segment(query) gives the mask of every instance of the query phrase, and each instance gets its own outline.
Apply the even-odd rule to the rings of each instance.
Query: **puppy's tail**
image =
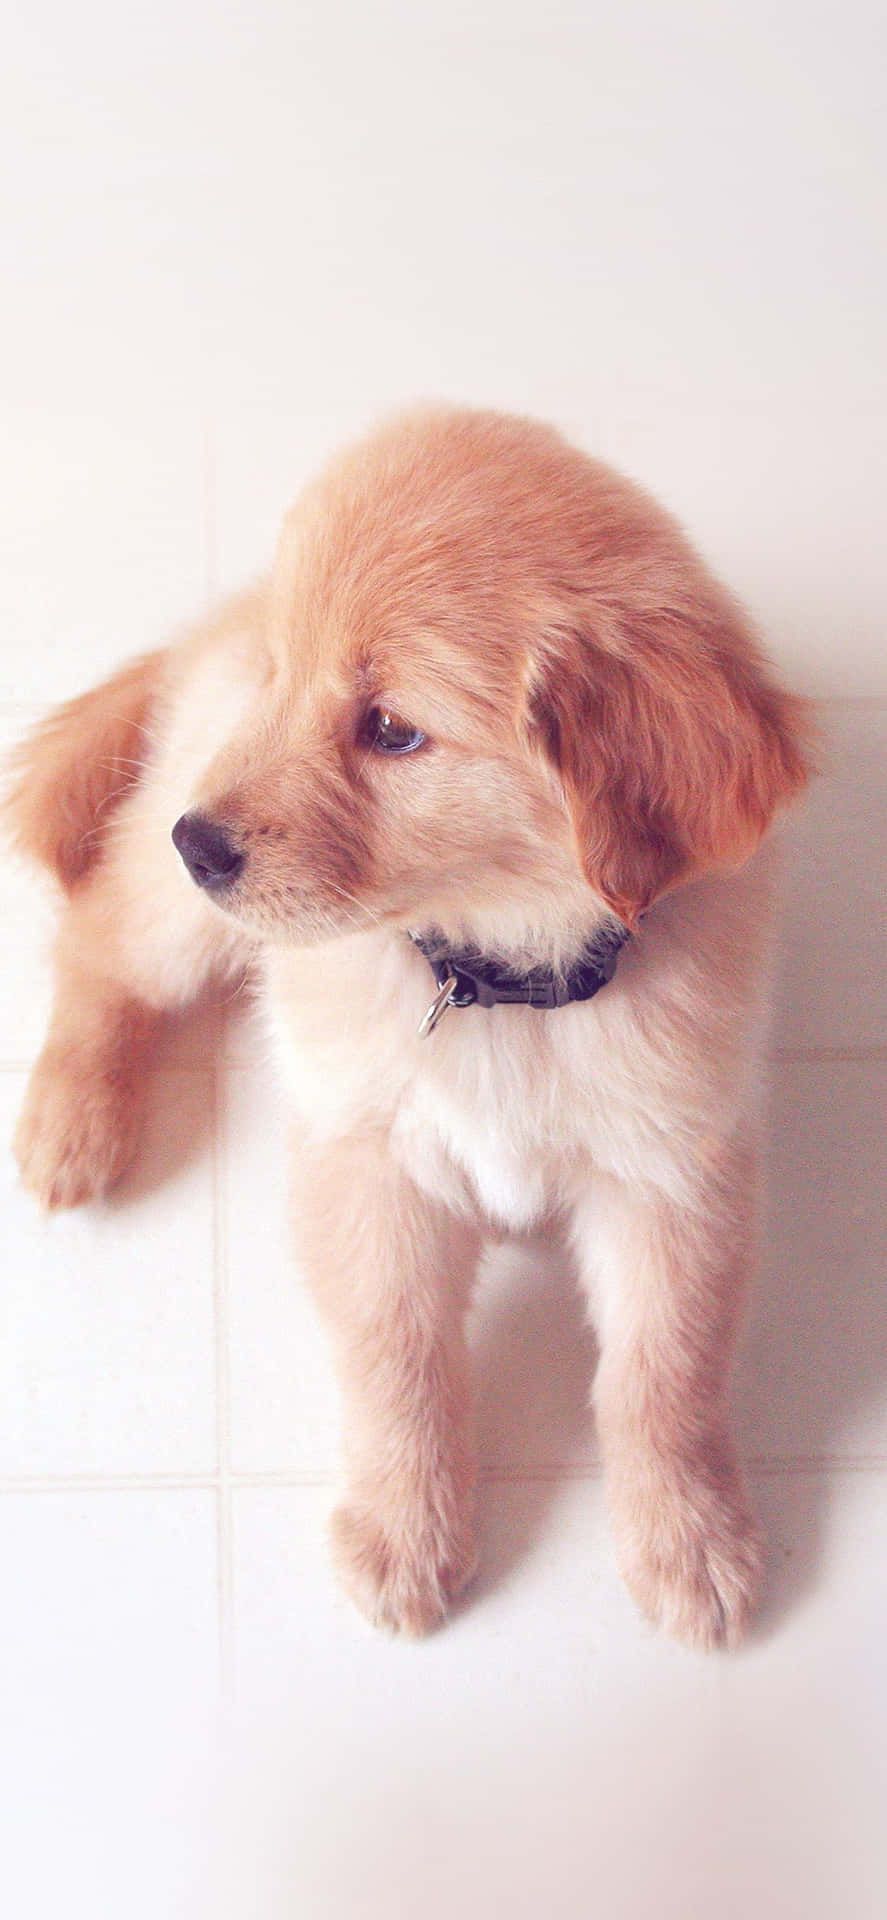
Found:
[[[152,737],[150,718],[164,677],[165,650],[143,656],[97,687],[54,710],[16,747],[5,768],[2,820],[16,849],[46,866],[69,893],[97,861],[108,822],[121,798],[136,782],[151,753]]]

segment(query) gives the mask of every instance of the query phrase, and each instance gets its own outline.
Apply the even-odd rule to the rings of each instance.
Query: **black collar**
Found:
[[[541,1010],[550,1010],[590,999],[613,978],[620,950],[629,938],[629,930],[615,922],[600,931],[574,964],[564,974],[542,968],[520,973],[474,949],[451,950],[441,935],[411,932],[409,937],[428,960],[439,990],[420,1027],[421,1034],[432,1031],[449,1007],[464,1008],[474,1005],[488,1008],[498,1004],[518,1004]]]

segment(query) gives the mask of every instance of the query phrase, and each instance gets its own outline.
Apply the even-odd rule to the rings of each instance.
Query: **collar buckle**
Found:
[[[439,990],[417,1029],[422,1038],[432,1033],[450,1007],[521,1005],[541,1010],[552,1010],[578,1002],[587,1002],[613,978],[620,950],[631,938],[628,928],[618,925],[603,928],[564,977],[540,966],[519,974],[472,950],[448,953],[441,936],[409,930],[408,937],[424,956],[432,970]]]

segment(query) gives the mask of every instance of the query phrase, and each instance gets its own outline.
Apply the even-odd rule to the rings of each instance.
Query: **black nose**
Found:
[[[172,830],[172,839],[191,876],[198,885],[207,890],[219,891],[231,884],[244,865],[244,854],[234,847],[223,830],[199,814],[183,814]]]

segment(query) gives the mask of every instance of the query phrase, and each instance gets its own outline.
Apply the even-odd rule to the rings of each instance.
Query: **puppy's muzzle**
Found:
[[[222,828],[198,813],[185,813],[176,823],[172,831],[172,840],[193,880],[207,891],[220,892],[229,887],[241,872],[245,858],[244,853],[234,846]]]

